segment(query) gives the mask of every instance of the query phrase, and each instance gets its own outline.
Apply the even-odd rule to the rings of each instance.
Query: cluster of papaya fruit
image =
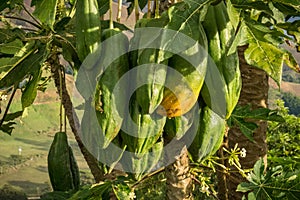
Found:
[[[187,131],[195,131],[195,137],[188,149],[193,160],[199,162],[216,152],[222,143],[227,121],[238,100],[241,88],[241,79],[237,52],[227,55],[233,40],[235,30],[230,22],[226,7],[222,1],[216,5],[210,5],[185,17],[188,5],[182,2],[173,5],[159,18],[150,19],[146,18],[140,19],[136,24],[133,36],[130,41],[124,33],[118,29],[110,29],[102,31],[102,42],[117,35],[122,35],[113,41],[118,45],[118,49],[102,45],[101,52],[102,59],[99,65],[104,62],[106,58],[110,58],[112,53],[122,55],[109,64],[98,76],[96,87],[91,98],[92,102],[88,106],[95,110],[98,123],[105,139],[98,144],[104,149],[112,143],[119,145],[121,149],[131,152],[135,155],[127,165],[139,172],[136,178],[154,167],[162,154],[164,145],[173,139],[180,140]],[[149,38],[137,33],[139,29],[152,29],[157,28],[161,31],[149,41]],[[177,40],[180,34],[187,36],[196,43],[190,43],[187,48],[179,48],[186,45],[185,41]],[[118,82],[128,71],[132,71],[129,81],[119,86]],[[146,81],[146,83],[136,89],[133,94],[127,94],[127,91]],[[149,152],[156,152],[158,160],[148,156]],[[206,11],[205,19],[200,13]],[[130,49],[131,46],[144,47]],[[122,159],[122,151],[117,159]],[[172,30],[171,32],[163,31],[167,29]],[[147,47],[146,43],[153,44]],[[125,118],[127,110],[129,114]],[[86,19],[87,24],[90,19]]]

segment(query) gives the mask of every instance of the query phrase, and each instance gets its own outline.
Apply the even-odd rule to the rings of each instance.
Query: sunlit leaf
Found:
[[[248,48],[245,50],[244,55],[246,60],[248,64],[255,66],[265,71],[278,85],[280,87],[281,80],[282,76],[282,70],[283,64],[286,59],[286,52],[278,46],[279,42],[278,40],[277,44],[270,43],[276,41],[275,36],[277,35],[279,40],[283,35],[275,30],[272,30],[251,20],[248,21],[242,23],[239,32],[238,32],[234,42],[229,51],[229,53],[233,51],[237,47],[235,46],[240,46],[248,44]]]
[[[24,46],[21,40],[19,39],[17,39],[13,41],[12,42],[0,44],[0,53],[9,54],[15,54],[19,51],[20,51],[23,46]]]
[[[42,23],[48,25],[52,30],[55,19],[57,7],[57,4],[58,0],[36,0],[31,3],[32,7],[34,4],[35,8],[35,11],[34,9],[33,15],[37,17]]]
[[[40,67],[44,60],[43,61],[45,50],[43,49],[39,49],[38,52],[34,53],[32,53],[24,60],[19,63],[10,70],[0,81],[0,88],[9,87],[13,85],[17,84],[28,74]]]
[[[22,107],[23,109],[31,105],[34,101],[37,95],[37,87],[41,77],[42,73],[43,72],[39,69],[36,70],[32,72],[32,76],[31,80],[27,83],[25,88],[23,92],[21,97]]]
[[[241,192],[250,192],[247,199],[263,200],[284,199],[295,200],[299,199],[300,191],[300,183],[299,170],[292,171],[288,171],[284,170],[281,166],[277,166],[268,170],[265,174],[265,168],[264,164],[263,159],[260,159],[255,163],[253,171],[247,177],[248,183],[244,182],[238,185],[237,190]]]

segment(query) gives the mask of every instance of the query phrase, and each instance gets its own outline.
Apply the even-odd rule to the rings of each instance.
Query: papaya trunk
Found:
[[[66,83],[62,80],[62,93],[60,91],[59,66],[60,67],[59,61],[57,55],[53,55],[51,59],[49,61],[51,65],[51,70],[55,85],[58,91],[58,94],[62,94],[62,102],[72,131],[75,137],[75,139],[90,169],[95,181],[98,182],[104,180],[104,176],[102,171],[99,167],[97,159],[87,150],[82,141],[79,135],[80,127],[79,119],[78,118],[74,110],[74,108],[70,97],[66,87]]]
[[[241,105],[245,105],[250,104],[253,110],[262,107],[267,107],[268,91],[269,87],[268,82],[268,76],[264,71],[254,67],[247,64],[244,58],[244,53],[245,47],[241,47],[243,48],[239,48],[239,54],[240,66],[242,77],[242,88],[240,98],[238,104]],[[242,168],[245,169],[253,168],[254,164],[259,158],[263,158],[266,167],[267,162],[266,158],[267,152],[266,136],[267,126],[267,121],[255,120],[253,121],[259,126],[255,131],[253,136],[255,143],[252,142],[244,136],[238,128],[233,128],[229,130],[228,137],[228,147],[232,149],[237,142],[240,148],[246,148],[247,154],[245,158],[241,158],[240,161]],[[219,189],[223,189],[223,191],[219,191],[219,199],[241,199],[243,194],[236,191],[238,184],[246,180],[237,172],[231,172],[229,176],[228,173],[225,178],[225,185],[224,180],[219,182],[228,187],[226,188],[220,186]]]
[[[181,151],[181,154],[176,158],[175,162],[171,164],[165,168],[166,184],[166,199],[169,200],[191,200],[193,199],[192,190],[192,179],[190,175],[189,169],[189,162],[188,151],[186,147],[185,145]]]

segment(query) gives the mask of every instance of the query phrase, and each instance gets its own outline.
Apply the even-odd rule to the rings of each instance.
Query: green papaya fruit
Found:
[[[48,171],[52,187],[54,191],[67,191],[79,188],[80,180],[79,174],[79,170],[74,156],[72,150],[67,141],[67,136],[65,132],[56,132],[54,139],[49,150],[48,157]]]
[[[160,60],[159,57],[160,48],[161,35],[157,31],[157,37],[151,37],[156,39],[150,42],[148,37],[141,37],[137,36],[139,40],[138,43],[143,44],[151,42],[151,46],[155,46],[158,48],[139,48],[138,53],[136,64],[137,68],[136,81],[138,83],[147,83],[139,87],[136,91],[136,99],[141,108],[144,114],[152,114],[159,105],[163,98],[164,84],[166,78],[167,70],[167,60]],[[148,28],[153,27],[160,28],[164,27],[167,21],[166,18],[156,18],[154,19],[142,19],[142,27]],[[143,65],[147,66],[144,68],[138,68]]]
[[[123,140],[123,145],[127,146],[129,151],[138,154],[142,154],[148,151],[158,140],[162,136],[163,130],[166,120],[166,118],[158,115],[154,113],[152,114],[143,114],[140,107],[135,98],[133,98],[130,105],[130,116],[124,119],[124,122],[122,127],[121,136]]]
[[[207,106],[205,106],[205,107],[201,109],[200,113],[198,129],[195,137],[191,145],[188,149],[192,157],[195,162],[200,162],[202,161],[209,156],[215,154],[218,149],[220,146],[224,136],[226,123],[225,119],[224,119],[214,112]]]
[[[102,64],[104,69],[106,67],[106,63],[110,63],[110,61],[116,57],[116,59],[103,70],[99,77],[98,83],[96,87],[95,98],[95,106],[97,118],[101,129],[105,136],[102,148],[106,148],[115,137],[118,133],[121,127],[123,120],[124,107],[126,99],[127,85],[116,85],[122,76],[127,72],[129,67],[128,60],[127,50],[129,43],[126,35],[122,33],[119,29],[108,29],[103,31],[103,40],[100,64]],[[108,38],[110,42],[105,42]]]
[[[241,89],[241,78],[239,66],[239,61],[237,52],[228,55],[229,49],[233,42],[235,36],[235,32],[234,28],[229,19],[227,11],[226,6],[222,0],[219,4],[209,6],[207,12],[205,20],[203,22],[203,26],[205,30],[207,36],[208,42],[208,52],[212,59],[210,61],[215,63],[218,69],[219,74],[210,74],[213,80],[214,77],[219,77],[220,80],[212,81],[213,84],[217,82],[221,82],[219,86],[215,85],[214,87],[214,91],[210,91],[206,83],[201,92],[201,94],[206,104],[221,116],[228,119],[236,105],[238,101]],[[226,100],[223,104],[222,99]]]
[[[78,52],[79,60],[83,61],[87,55],[93,52],[99,47],[101,40],[101,25],[100,18],[98,10],[98,1],[96,0],[82,0],[76,2],[76,11],[75,15],[76,21],[76,48]]]

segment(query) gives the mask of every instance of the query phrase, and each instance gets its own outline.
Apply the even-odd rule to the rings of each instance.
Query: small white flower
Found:
[[[7,99],[7,95],[1,95],[1,100],[6,101]]]
[[[209,191],[209,187],[207,185],[203,185],[201,189],[201,192],[204,193],[208,193]]]
[[[129,193],[129,198],[132,199],[136,198],[136,196],[134,192],[133,191]]]
[[[242,158],[245,158],[246,156],[246,149],[244,148],[242,148],[240,153],[242,154],[240,154]]]

